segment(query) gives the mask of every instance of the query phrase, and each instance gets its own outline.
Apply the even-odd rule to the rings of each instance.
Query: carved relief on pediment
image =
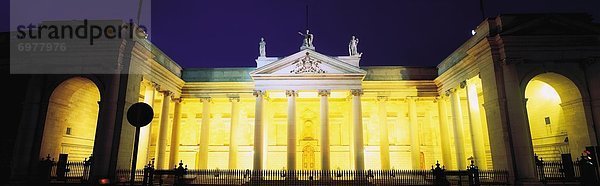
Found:
[[[290,73],[295,74],[314,74],[327,73],[323,70],[319,66],[322,62],[319,60],[310,56],[308,52],[307,52],[305,56],[293,62],[293,65],[295,65],[294,69],[290,71]]]

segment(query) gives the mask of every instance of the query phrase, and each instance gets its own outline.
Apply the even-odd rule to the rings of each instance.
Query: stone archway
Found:
[[[68,154],[68,161],[82,161],[91,155],[93,148],[98,116],[100,96],[100,92],[96,84],[87,78],[79,77],[74,77],[64,81],[55,88],[52,93],[49,100],[40,150],[40,156],[44,157],[48,155],[56,159],[61,154]]]
[[[536,75],[530,80],[529,80],[525,89],[525,96],[527,113],[534,153],[547,160],[559,160],[562,154],[570,153],[574,160],[586,147],[591,145],[593,128],[589,127],[585,114],[581,93],[575,83],[565,76],[555,73],[549,72]]]

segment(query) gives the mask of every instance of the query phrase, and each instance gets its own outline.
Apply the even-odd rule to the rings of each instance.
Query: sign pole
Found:
[[[128,110],[127,113],[127,119],[130,124],[136,128],[135,132],[133,152],[131,161],[130,184],[133,186],[135,183],[135,177],[137,161],[139,142],[140,128],[146,126],[152,121],[154,113],[152,109],[148,104],[141,102],[133,104]]]
[[[130,185],[132,185],[133,186],[135,182],[135,176],[137,161],[138,152],[139,142],[140,131],[140,127],[134,127],[136,128],[135,133],[134,144],[132,161],[130,177]]]

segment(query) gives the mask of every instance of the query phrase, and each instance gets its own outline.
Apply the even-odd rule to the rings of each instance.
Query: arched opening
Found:
[[[544,73],[536,76],[529,81],[525,89],[525,93],[527,112],[532,141],[535,153],[546,160],[560,160],[562,154],[571,154],[574,160],[586,147],[591,145],[588,126],[585,116],[581,93],[575,84],[569,79],[557,73]]]
[[[98,115],[99,108],[98,101],[100,101],[100,93],[98,88],[91,80],[81,77],[73,77],[63,82],[55,88],[49,100],[40,152],[41,158],[49,155],[55,159],[59,157],[59,154],[68,154],[68,161],[81,161],[90,156],[93,150],[94,141]]]

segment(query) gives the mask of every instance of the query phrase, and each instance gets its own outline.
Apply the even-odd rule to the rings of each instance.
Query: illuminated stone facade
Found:
[[[363,169],[413,169],[412,161],[393,161],[401,159],[407,160],[415,159],[414,168],[423,169],[440,159],[437,108],[436,100],[437,88],[433,80],[436,76],[435,68],[405,67],[361,67],[342,61],[346,59],[360,61],[358,56],[329,57],[312,50],[304,50],[290,56],[276,59],[266,65],[253,68],[185,69],[182,76],[185,83],[181,95],[181,132],[179,136],[179,159],[198,168],[220,168],[254,169],[255,156],[254,143],[263,143],[262,169],[323,169],[323,161],[329,162],[329,169],[353,169],[356,165],[355,156],[364,156]],[[155,157],[156,149],[160,148],[160,118],[162,100],[156,99],[152,104],[158,113],[152,125],[148,159]],[[352,127],[359,125],[351,112],[359,108],[362,115],[362,137],[356,137]],[[319,62],[319,66],[299,66],[297,62],[307,58]],[[364,140],[361,154],[354,152],[355,138]],[[262,139],[255,139],[257,120],[262,121]],[[262,99],[262,119],[257,116],[256,99]],[[413,143],[418,146],[419,153],[411,154],[410,150]],[[322,143],[329,143],[329,152],[322,152]],[[237,144],[237,150],[231,155],[231,144]],[[163,167],[173,167],[166,161],[159,161]],[[230,156],[236,159],[236,165],[229,165]],[[414,137],[423,140],[411,140],[411,130],[415,131]],[[144,91],[139,101],[145,100],[143,96],[151,96]],[[414,127],[410,127],[409,120],[414,120]],[[202,139],[202,134],[207,134],[208,139]],[[144,87],[152,86],[151,83],[144,83]],[[381,144],[386,146],[381,154]],[[233,118],[237,122],[232,129]],[[323,134],[324,126],[329,132]],[[260,57],[257,61],[269,59]],[[382,162],[380,156],[388,160]],[[173,140],[168,134],[166,139]],[[356,104],[353,99],[360,99]],[[206,129],[202,126],[211,126]]]
[[[54,103],[52,94],[64,92],[58,84],[79,79],[88,79],[96,85],[100,98],[96,134],[92,141],[95,160],[107,163],[93,167],[92,178],[113,177],[115,169],[127,169],[131,162],[134,129],[124,119],[125,110],[134,102],[146,102],[155,109],[154,122],[142,129],[138,159],[138,168],[153,159],[158,168],[172,168],[180,159],[191,168],[206,169],[280,169],[301,170],[324,169],[429,169],[437,160],[449,169],[464,169],[471,159],[481,168],[508,170],[513,181],[535,181],[534,152],[550,159],[570,150],[575,158],[586,146],[598,145],[597,133],[600,128],[600,86],[595,86],[600,80],[600,28],[585,15],[574,14],[550,15],[504,15],[485,20],[475,30],[475,34],[436,67],[360,66],[360,55],[342,56],[329,56],[313,48],[302,49],[292,55],[281,57],[260,56],[255,60],[256,68],[182,68],[144,39],[120,43],[119,54],[98,52],[81,60],[92,60],[100,56],[110,56],[117,61],[127,61],[130,72],[144,72],[125,75],[53,75],[35,76],[30,83],[33,88],[27,93],[33,102],[44,106],[26,104],[17,147],[15,161],[24,165],[57,150],[43,150],[52,147],[41,139],[52,138],[49,126],[57,115],[47,116],[45,105]],[[26,129],[45,126],[42,136]],[[27,169],[15,168],[15,174],[26,174]],[[115,45],[99,42],[98,46],[110,48]],[[93,113],[93,107],[87,106],[87,110]]]

